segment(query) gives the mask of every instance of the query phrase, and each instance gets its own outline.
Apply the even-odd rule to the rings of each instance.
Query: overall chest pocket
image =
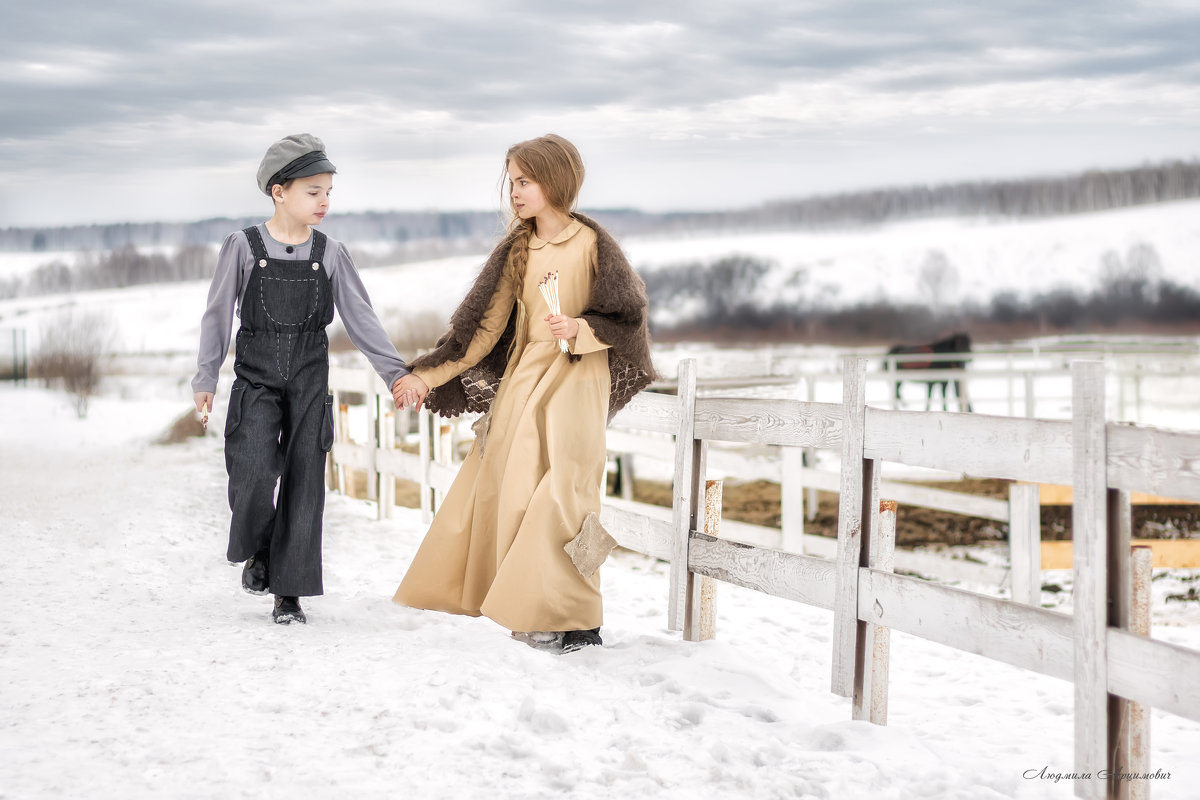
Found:
[[[295,278],[263,276],[259,285],[261,306],[269,319],[277,325],[286,326],[300,326],[316,313],[319,302],[319,284],[316,278],[306,277]]]

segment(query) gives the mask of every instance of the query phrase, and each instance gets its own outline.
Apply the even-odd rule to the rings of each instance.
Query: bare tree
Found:
[[[115,324],[111,315],[104,311],[79,311],[66,309],[49,320],[42,328],[38,353],[32,364],[33,375],[43,379],[47,386],[60,385],[73,397],[77,414],[81,418],[86,417],[88,401],[99,385],[102,374],[102,359],[110,351],[115,333]]]
[[[959,278],[957,270],[941,250],[929,250],[918,273],[917,284],[918,292],[922,299],[926,299],[935,309],[939,309],[958,292]]]

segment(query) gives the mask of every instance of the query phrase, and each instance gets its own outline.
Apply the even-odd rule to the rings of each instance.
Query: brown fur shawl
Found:
[[[594,221],[580,214],[573,214],[575,218],[595,231],[597,236],[597,274],[582,316],[600,340],[609,345],[610,392],[609,419],[637,393],[657,377],[650,358],[650,343],[647,324],[647,299],[644,283],[632,268],[617,242]],[[476,365],[440,387],[432,387],[425,402],[429,408],[442,416],[453,417],[465,412],[484,413],[488,411],[507,365],[509,346],[515,336],[516,312],[510,314],[506,329],[493,349]],[[450,328],[439,340],[434,350],[415,359],[410,366],[416,368],[431,368],[463,357],[476,332],[498,284],[512,243],[510,235],[498,245],[486,261],[469,292],[451,317]],[[577,361],[582,357],[571,354],[570,361]]]

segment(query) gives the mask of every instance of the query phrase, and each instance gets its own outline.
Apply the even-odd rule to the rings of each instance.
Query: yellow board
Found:
[[[1039,503],[1044,506],[1071,505],[1073,501],[1073,487],[1066,485],[1039,484]],[[1197,503],[1195,501],[1167,498],[1133,491],[1130,502],[1134,505],[1187,505]]]
[[[1152,568],[1200,568],[1200,540],[1155,540],[1135,539],[1130,543],[1134,546],[1149,546],[1152,551]],[[1041,569],[1072,569],[1073,553],[1073,541],[1043,541],[1041,545]]]

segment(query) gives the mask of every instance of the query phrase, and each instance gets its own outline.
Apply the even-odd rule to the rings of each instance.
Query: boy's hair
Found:
[[[574,209],[585,175],[585,170],[581,156],[575,146],[563,137],[552,133],[512,145],[505,155],[505,170],[510,160],[518,164],[525,177],[539,185],[546,201],[553,209],[568,214]],[[511,202],[511,185],[506,181],[509,191],[509,202],[512,215],[509,226],[512,245],[505,269],[517,298],[522,295],[524,274],[528,261],[528,242],[534,232],[535,220],[521,220]]]

